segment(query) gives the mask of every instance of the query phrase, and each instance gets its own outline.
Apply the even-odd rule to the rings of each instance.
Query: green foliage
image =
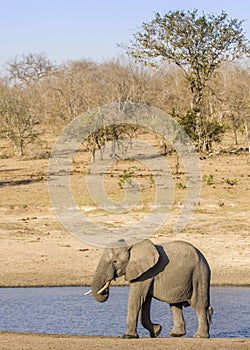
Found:
[[[233,179],[228,178],[225,180],[226,184],[227,184],[231,186],[233,186],[237,184],[238,182],[239,181],[235,178]]]
[[[136,33],[130,47],[128,49],[128,53],[136,60],[144,63],[148,65],[158,66],[161,62],[170,62],[175,64],[183,71],[192,96],[190,103],[192,107],[192,111],[187,113],[183,121],[188,133],[193,139],[197,139],[198,147],[200,151],[205,147],[207,151],[211,146],[211,142],[219,140],[223,129],[222,125],[208,117],[207,98],[210,92],[209,83],[214,73],[224,61],[234,60],[250,53],[250,42],[245,36],[242,26],[243,21],[241,21],[236,18],[230,18],[223,10],[220,15],[206,14],[199,15],[198,9],[188,11],[170,11],[163,15],[156,13],[153,20],[147,23],[143,23],[141,31]]]
[[[242,26],[243,22],[235,18],[231,19],[223,10],[220,15],[208,14],[199,15],[197,9],[186,11],[170,11],[163,15],[156,13],[154,18],[151,22],[143,23],[142,30],[136,33],[132,45],[127,52],[137,59],[146,63],[156,64],[160,61],[172,61],[187,72],[191,83],[195,84],[194,78],[202,73],[201,79],[208,79],[216,68],[220,65],[222,61],[241,57],[242,54],[249,52],[249,43],[244,34]]]
[[[122,175],[119,176],[118,187],[119,185],[120,189],[124,189],[124,185],[127,184],[129,186],[131,186],[132,182],[132,179],[131,178],[134,173],[133,171],[126,172],[128,171],[124,170],[122,174]]]
[[[203,178],[203,182],[205,182],[208,186],[209,184],[209,186],[214,184],[214,178],[212,174],[208,174],[210,175],[204,175]]]
[[[149,179],[149,186],[152,187],[155,185],[155,181],[153,176],[154,175],[150,174]]]
[[[180,182],[176,183],[177,190],[178,189],[185,189],[186,187],[186,185],[185,185]]]
[[[226,130],[226,128],[224,124],[217,121],[218,120],[212,119],[213,120],[204,121],[204,123],[201,134],[202,140],[202,144],[199,146],[204,146],[206,151],[208,152],[211,150],[213,141],[214,142],[220,142],[222,137]]]
[[[200,133],[202,140],[202,145],[208,153],[211,150],[213,142],[220,142],[222,137],[226,130],[225,124],[219,122],[215,119],[211,118],[210,120],[204,120],[203,118],[203,123],[201,127]],[[178,119],[180,123],[192,141],[198,145],[199,138],[197,132],[196,122],[196,117],[195,112],[190,110],[182,117]]]
[[[179,121],[182,126],[192,141],[196,141],[197,139],[196,130],[196,126],[195,115],[193,111],[189,110],[184,116],[179,118]]]

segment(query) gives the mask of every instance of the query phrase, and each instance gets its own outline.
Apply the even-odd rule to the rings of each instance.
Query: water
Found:
[[[126,330],[126,317],[127,309],[128,287],[119,288],[115,287],[110,287],[110,296],[107,302],[101,304],[94,301],[93,297],[82,295],[89,289],[81,287],[55,287],[51,288],[0,288],[0,329],[18,332],[34,332],[56,334],[64,334],[94,336],[100,335],[107,336],[122,336]],[[213,322],[210,332],[211,337],[228,338],[240,337],[245,338],[250,338],[250,288],[232,287],[213,287],[211,291],[211,303],[214,309]],[[163,325],[163,330],[160,336],[167,337],[172,327],[172,315],[168,304],[153,300],[152,305],[152,321]],[[197,326],[196,314],[192,308],[184,308],[187,330],[186,336],[190,337],[196,332]],[[138,330],[140,337],[149,337],[148,332],[139,325]]]

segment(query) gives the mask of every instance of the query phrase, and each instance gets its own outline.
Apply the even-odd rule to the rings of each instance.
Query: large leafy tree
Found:
[[[208,84],[215,71],[217,70],[223,61],[235,60],[250,52],[249,47],[249,42],[246,37],[242,27],[243,22],[235,18],[230,19],[228,15],[224,12],[218,15],[210,14],[199,14],[197,9],[186,11],[171,11],[163,15],[156,13],[154,19],[147,23],[143,23],[141,30],[135,34],[128,51],[135,59],[148,65],[156,66],[163,62],[169,62],[174,63],[183,70],[185,76],[190,88],[192,98],[191,105],[191,109],[188,113],[193,116],[192,121],[194,127],[197,144],[201,151],[204,145],[209,146],[206,141],[211,124],[206,117],[206,100],[208,92]]]

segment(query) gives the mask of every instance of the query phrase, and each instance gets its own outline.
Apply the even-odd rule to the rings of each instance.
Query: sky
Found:
[[[11,59],[30,53],[43,53],[53,62],[58,64],[71,60],[86,59],[98,62],[103,62],[118,56],[124,52],[116,46],[120,43],[128,44],[134,33],[139,30],[143,22],[152,21],[156,12],[163,14],[171,10],[187,10],[195,8],[205,13],[220,14],[223,9],[230,17],[247,21],[242,25],[247,36],[250,40],[250,1],[246,0],[120,0],[10,0],[0,0],[0,69],[4,69],[4,64]]]

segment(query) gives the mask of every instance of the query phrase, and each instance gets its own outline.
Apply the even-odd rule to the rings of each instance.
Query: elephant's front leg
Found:
[[[183,317],[182,306],[182,304],[180,303],[178,304],[171,304],[171,309],[173,313],[174,324],[172,329],[169,336],[178,337],[182,336],[186,334],[185,325],[185,321]]]
[[[148,296],[147,296],[145,301],[142,305],[141,312],[141,323],[143,327],[147,329],[150,333],[151,338],[153,338],[157,337],[160,333],[162,329],[161,325],[157,324],[153,324],[151,321],[150,314],[150,309],[152,297]]]
[[[139,336],[137,332],[138,316],[141,309],[141,304],[142,296],[139,290],[137,285],[131,283],[129,294],[128,302],[127,323],[127,328],[126,332],[123,336],[123,338],[127,339],[134,338],[139,338]]]

